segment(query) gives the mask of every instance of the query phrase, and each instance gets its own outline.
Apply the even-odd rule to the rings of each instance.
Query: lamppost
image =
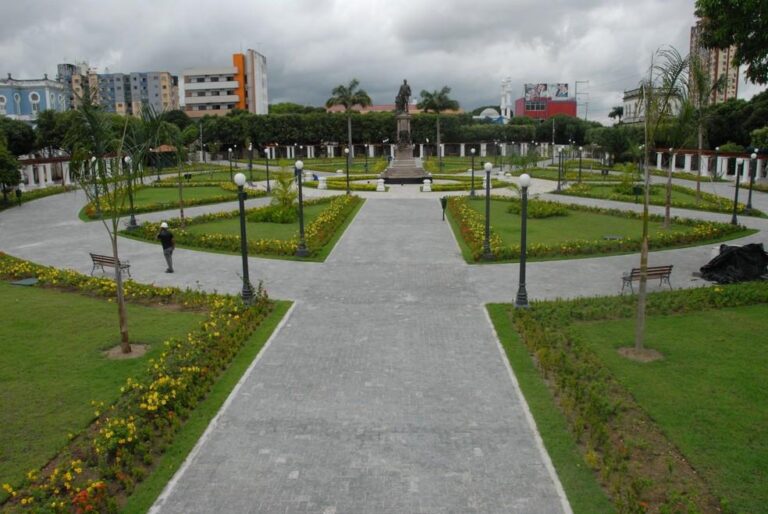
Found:
[[[490,187],[492,164],[489,162],[485,162],[484,167],[486,178],[486,184],[485,213],[485,230],[483,246],[483,258],[486,260],[493,260],[493,255],[490,248]]]
[[[367,143],[363,146],[365,146],[365,163],[364,167],[366,174],[368,171],[368,159],[369,149],[370,145]]]
[[[237,173],[234,177],[234,181],[238,188],[239,214],[240,222],[241,248],[243,275],[242,297],[244,304],[249,305],[251,304],[254,294],[249,278],[246,229],[245,218],[245,208],[244,203],[246,196],[244,188],[246,177],[243,173]]]
[[[529,308],[526,287],[526,269],[527,235],[527,209],[528,189],[531,179],[529,175],[525,173],[520,176],[521,196],[521,251],[520,258],[519,285],[515,305],[518,308]]]
[[[581,145],[579,148],[579,166],[578,183],[581,184],[582,176],[582,158],[583,148]]]
[[[229,169],[230,175],[230,179],[233,180],[232,160],[232,151],[233,151],[232,147],[229,147],[228,150]]]
[[[266,174],[267,184],[266,189],[268,194],[272,190],[270,189],[269,168],[269,161],[270,147],[265,147],[264,150],[265,160]]]
[[[428,146],[430,142],[429,138],[425,138],[425,139],[427,146],[425,150],[425,153],[428,160]]]
[[[295,167],[294,172],[298,187],[299,196],[298,200],[299,210],[299,241],[296,253],[296,257],[307,257],[309,254],[305,241],[303,208],[303,203],[302,172],[304,164],[300,159],[295,162]]]
[[[199,141],[200,143],[201,157],[201,161],[205,163],[205,154],[203,140],[203,127],[202,118],[199,123],[200,135]]]
[[[718,172],[719,158],[719,154],[720,148],[719,146],[715,148],[715,166],[714,173],[716,178],[720,177],[719,176]]]
[[[470,149],[471,159],[471,183],[470,196],[473,197],[475,196],[474,175],[474,160],[476,151],[475,147]]]
[[[233,145],[234,153],[234,157],[237,159],[237,143]],[[239,168],[238,164],[237,160],[236,160],[235,159],[234,165],[235,168]]]
[[[738,225],[737,214],[738,199],[740,178],[739,175],[738,165],[736,165],[735,170],[735,179],[736,179],[734,200],[733,205],[733,209],[731,221],[731,225]],[[743,171],[744,162],[742,160],[742,173]]]
[[[249,153],[249,161],[248,165],[249,175],[249,179],[252,183],[253,181],[253,146],[250,142],[248,147]]]
[[[756,169],[757,149],[754,150],[756,151],[752,153],[750,157],[749,170],[749,181],[748,200],[744,212],[745,215],[751,215],[752,205],[752,193],[755,174]]]
[[[350,187],[349,166],[349,158],[350,150],[347,146],[344,150],[346,165],[346,194],[349,195],[350,193]]]
[[[151,148],[150,146],[149,151],[152,155],[154,153],[153,158],[156,170],[156,180],[159,181],[161,177],[160,176],[160,170],[157,153],[158,153],[156,148]]]
[[[126,166],[128,169],[128,189],[129,199],[130,215],[129,222],[127,228],[129,231],[134,230],[138,227],[135,217],[134,208],[133,183],[133,175],[131,165],[132,160],[130,156],[124,156],[124,174]]]
[[[563,164],[563,148],[561,145],[558,149],[558,165],[557,186],[556,191],[559,192],[561,191],[562,172]]]

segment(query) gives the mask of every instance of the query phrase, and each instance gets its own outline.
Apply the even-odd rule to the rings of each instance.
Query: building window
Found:
[[[7,100],[5,96],[1,95],[0,96],[0,114],[6,114],[6,108]]]
[[[212,105],[211,108],[213,110],[220,110],[221,105]]]
[[[202,83],[205,82],[205,79],[203,78],[197,78],[194,80],[198,83]]]
[[[219,81],[219,77],[211,77],[210,81],[213,82],[217,82]]]
[[[29,94],[29,98],[31,105],[31,109],[34,114],[38,113],[39,111],[40,95],[36,92],[32,92]]]

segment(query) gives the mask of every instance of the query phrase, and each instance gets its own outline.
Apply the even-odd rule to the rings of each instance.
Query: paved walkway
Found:
[[[369,199],[325,263],[306,263],[267,259],[250,259],[253,280],[264,280],[270,296],[295,300],[295,306],[251,368],[185,464],[153,508],[154,512],[351,512],[570,512],[482,305],[489,301],[511,301],[517,288],[517,264],[466,266],[447,223],[440,221],[439,193],[421,194],[416,186],[405,186],[386,193],[365,193]],[[87,251],[108,252],[108,240],[100,223],[78,221],[77,212],[86,199],[80,191],[49,197],[0,213],[0,250],[38,262],[90,272]],[[179,249],[175,255],[177,274],[166,275],[160,246],[122,238],[120,255],[131,260],[134,277],[140,281],[234,293],[240,290],[240,257]],[[621,273],[638,263],[635,255],[528,264],[528,291],[532,299],[618,293]],[[689,274],[708,260],[712,248],[700,247],[652,253],[651,263],[675,264],[674,287],[700,286]],[[761,232],[741,242],[766,242],[768,220],[744,218]],[[235,207],[231,204],[186,209],[188,215]],[[752,202],[767,212],[768,195],[759,193]],[[176,213],[156,213],[139,219],[163,219]],[[545,191],[551,184],[536,180],[534,190]],[[713,215],[674,210],[678,214],[706,217]],[[581,199],[553,196],[557,200],[575,202]],[[624,204],[590,201],[594,204],[615,206]],[[309,190],[308,194],[333,194]]]

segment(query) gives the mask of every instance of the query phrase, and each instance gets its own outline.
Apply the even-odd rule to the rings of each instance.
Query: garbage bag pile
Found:
[[[741,246],[729,246],[724,244],[720,246],[720,253],[700,269],[702,278],[721,284],[755,280],[768,275],[768,254],[764,249],[763,244],[754,243]]]

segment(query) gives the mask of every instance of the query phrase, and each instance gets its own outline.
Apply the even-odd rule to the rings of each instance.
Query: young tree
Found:
[[[644,196],[642,222],[642,235],[637,312],[635,332],[635,351],[644,351],[644,343],[646,318],[647,275],[649,246],[648,245],[650,184],[649,157],[651,149],[655,147],[656,134],[660,125],[672,115],[674,104],[677,100],[686,78],[687,61],[673,48],[657,50],[655,57],[658,56],[662,62],[656,63],[652,60],[648,79],[641,84],[641,98],[644,114],[644,132],[645,140],[643,148],[644,158]]]
[[[434,112],[436,116],[437,151],[440,162],[440,169],[442,170],[441,136],[440,113],[447,110],[458,110],[460,104],[455,100],[451,99],[449,96],[451,88],[444,86],[441,90],[437,90],[430,92],[423,89],[420,93],[421,100],[418,102],[417,107],[425,112]]]
[[[119,262],[118,239],[119,225],[128,190],[128,179],[121,164],[124,153],[125,132],[120,139],[114,137],[110,118],[89,100],[90,96],[86,94],[80,107],[77,111],[80,118],[83,131],[76,134],[79,139],[73,143],[76,149],[72,164],[79,164],[83,171],[75,176],[90,202],[96,203],[101,212],[106,212],[106,218],[102,216],[101,221],[109,236],[114,259]],[[122,269],[115,265],[116,299],[119,320],[120,344],[123,353],[131,353],[132,349],[130,344],[123,286]],[[85,170],[89,168],[90,173],[86,175]]]
[[[8,194],[11,188],[16,187],[21,181],[21,176],[19,170],[19,164],[17,160],[6,147],[4,139],[0,136],[0,189],[2,189],[3,199],[3,203],[8,204]]]
[[[326,101],[326,107],[330,108],[336,105],[340,105],[344,107],[347,119],[348,148],[350,149],[348,156],[350,162],[353,156],[352,147],[352,108],[356,105],[363,107],[371,105],[371,99],[365,90],[359,89],[359,81],[356,79],[352,79],[348,86],[339,85],[332,90],[332,97]]]

